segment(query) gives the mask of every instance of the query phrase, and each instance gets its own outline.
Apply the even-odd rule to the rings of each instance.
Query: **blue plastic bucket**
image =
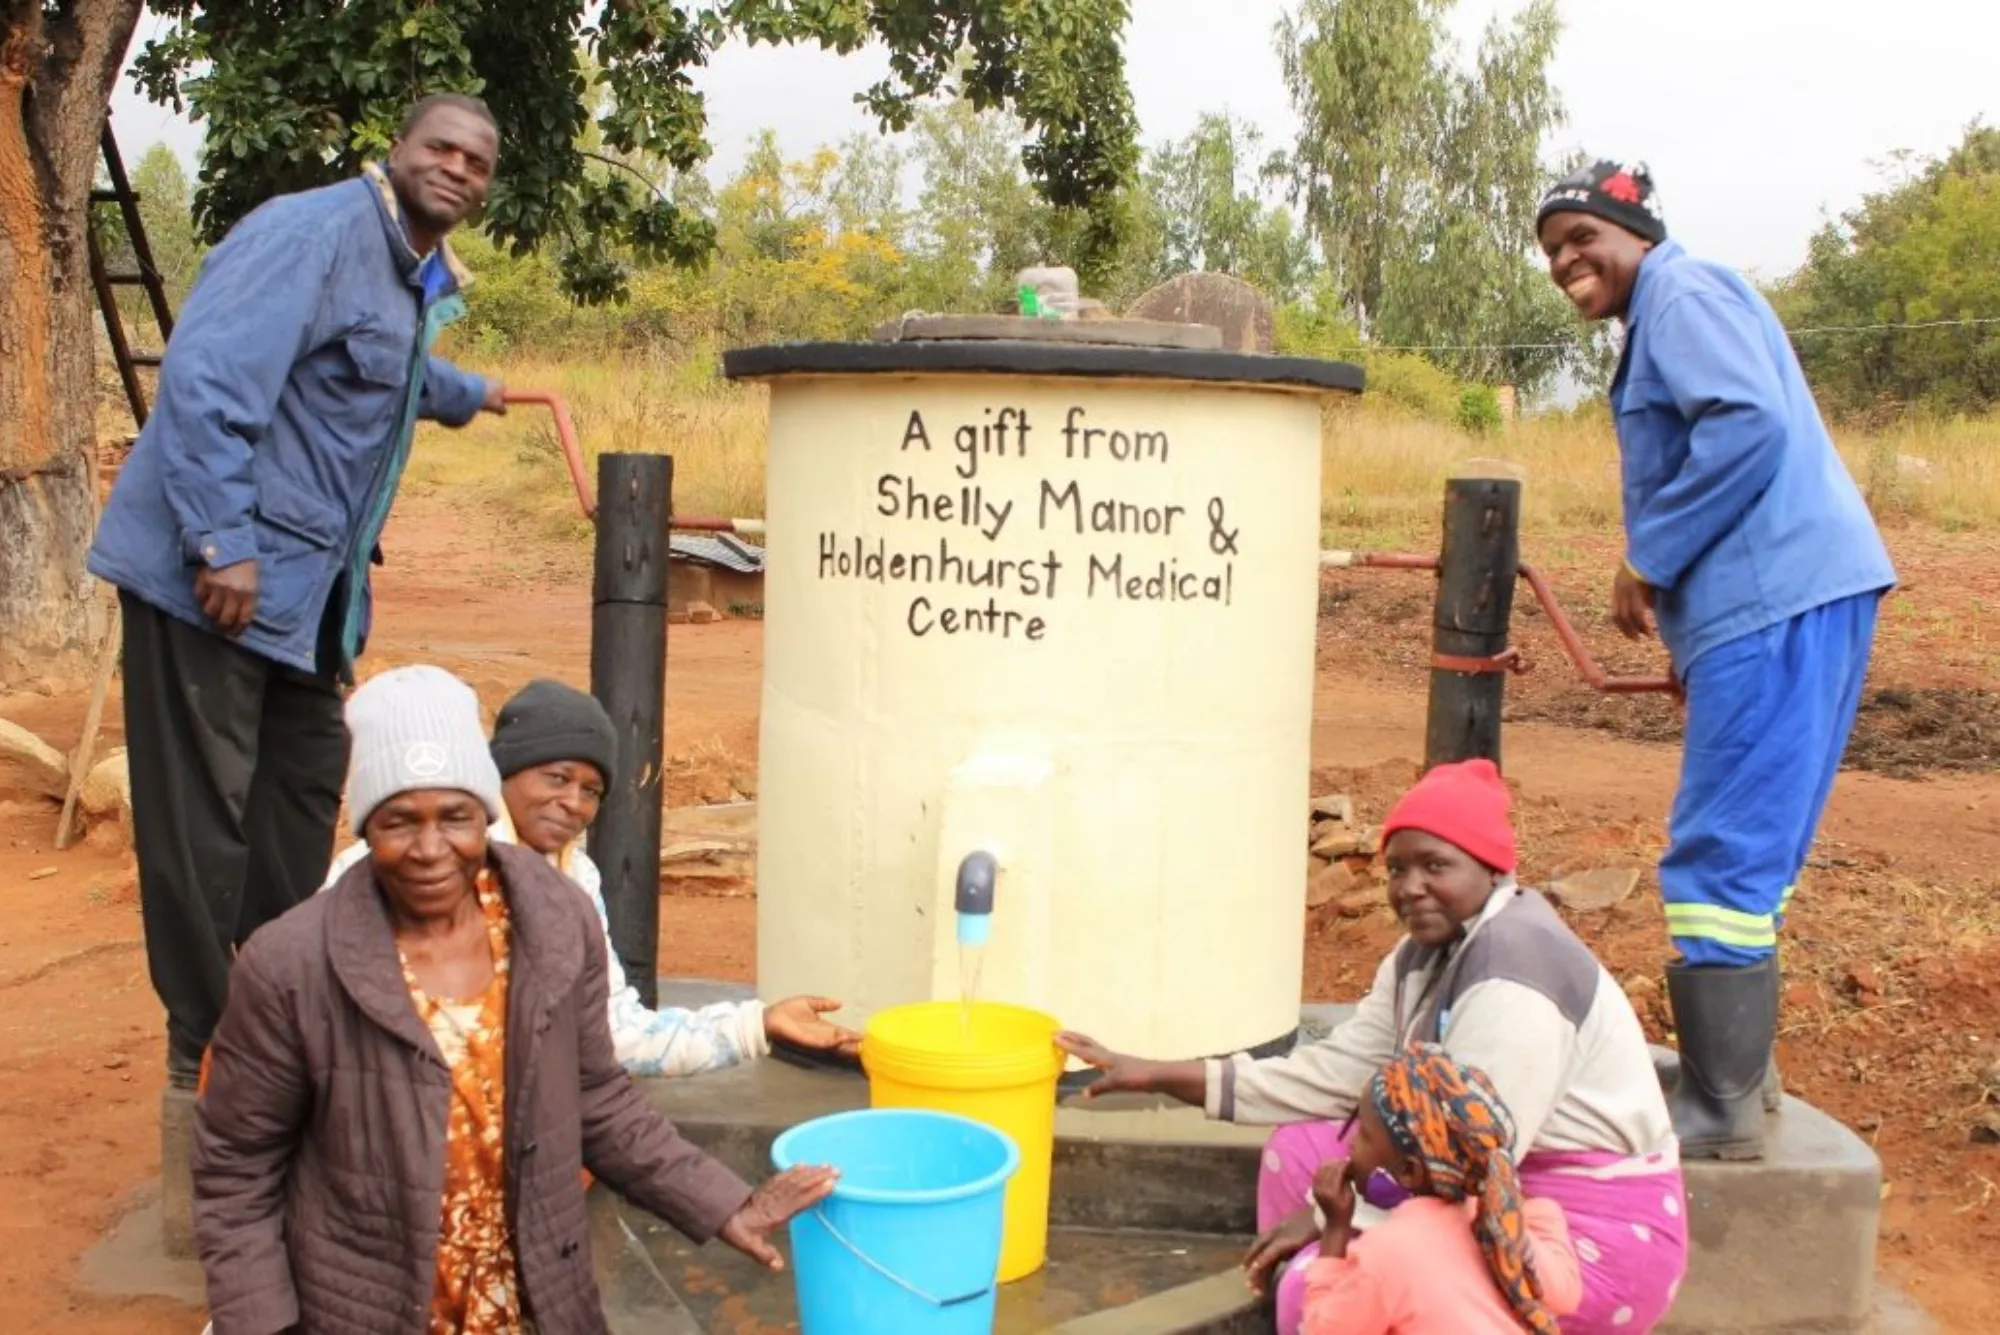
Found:
[[[1019,1167],[1020,1153],[1010,1137],[981,1123],[956,1115],[912,1109],[871,1109],[828,1116],[794,1127],[777,1138],[771,1154],[778,1170],[825,1163],[841,1171],[833,1196],[791,1222],[792,1261],[802,1335],[989,1335],[994,1324],[1006,1185]]]

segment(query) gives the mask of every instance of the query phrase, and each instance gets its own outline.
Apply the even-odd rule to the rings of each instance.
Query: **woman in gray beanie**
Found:
[[[499,711],[489,750],[502,779],[500,815],[488,833],[493,841],[524,845],[545,857],[589,898],[605,934],[609,974],[609,1016],[617,1057],[629,1072],[648,1076],[683,1076],[730,1067],[767,1056],[774,1041],[809,1050],[854,1054],[859,1036],[822,1018],[842,1004],[822,997],[792,997],[767,1006],[760,1001],[725,1002],[694,1009],[671,1007],[650,1010],[627,980],[610,941],[601,874],[582,846],[616,764],[616,735],[611,720],[593,696],[556,681],[537,678],[511,697]],[[367,852],[359,843],[335,861],[328,885]]]
[[[390,1330],[601,1335],[607,1328],[592,1268],[584,1171],[697,1241],[718,1238],[775,1270],[783,1266],[767,1235],[832,1192],[832,1168],[793,1169],[753,1189],[681,1136],[618,1065],[602,1008],[609,968],[601,926],[566,880],[531,850],[488,841],[487,826],[503,817],[501,786],[470,687],[438,668],[410,667],[375,676],[349,698],[349,813],[368,851],[334,886],[257,932],[238,958],[195,1116],[195,1226],[215,1335],[260,1335],[289,1330],[354,1335]]]

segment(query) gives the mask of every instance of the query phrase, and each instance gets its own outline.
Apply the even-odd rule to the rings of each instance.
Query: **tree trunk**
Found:
[[[41,0],[0,0],[0,683],[70,675],[102,632],[103,614],[83,564],[94,524],[95,376],[96,334],[86,241],[88,206],[109,99],[144,0],[71,0],[48,15]]]

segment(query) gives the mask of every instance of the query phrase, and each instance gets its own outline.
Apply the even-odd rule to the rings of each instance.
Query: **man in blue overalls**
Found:
[[[1856,716],[1880,601],[1896,577],[1873,518],[1826,431],[1785,331],[1758,292],[1731,270],[1693,257],[1668,238],[1646,167],[1600,160],[1557,183],[1540,204],[1537,233],[1553,279],[1588,320],[1622,319],[1626,345],[1610,390],[1621,459],[1626,557],[1613,582],[1613,621],[1630,638],[1659,632],[1686,696],[1684,756],[1660,873],[1669,932],[1680,957],[1666,971],[1680,1054],[1680,1076],[1668,1102],[1686,1157],[1761,1158],[1764,1110],[1777,1104],[1772,1054],[1778,1005],[1777,929],[1804,864]]]
[[[493,116],[477,99],[440,94],[413,107],[384,166],[336,186],[271,199],[242,220],[209,256],[178,322],[161,368],[156,405],[116,482],[89,556],[89,569],[121,591],[125,720],[142,912],[151,978],[167,1012],[169,1080],[191,1087],[224,999],[235,947],[318,888],[330,861],[348,748],[341,701],[370,624],[368,576],[420,416],[455,426],[504,407],[500,383],[459,370],[430,352],[439,331],[462,312],[465,276],[444,238],[485,200],[499,151]]]

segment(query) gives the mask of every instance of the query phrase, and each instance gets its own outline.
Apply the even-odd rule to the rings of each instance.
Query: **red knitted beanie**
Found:
[[[1510,795],[1495,765],[1484,758],[1433,767],[1400,799],[1381,826],[1380,838],[1384,845],[1398,829],[1414,829],[1446,840],[1494,870],[1511,873],[1517,865],[1515,835],[1509,818]]]

